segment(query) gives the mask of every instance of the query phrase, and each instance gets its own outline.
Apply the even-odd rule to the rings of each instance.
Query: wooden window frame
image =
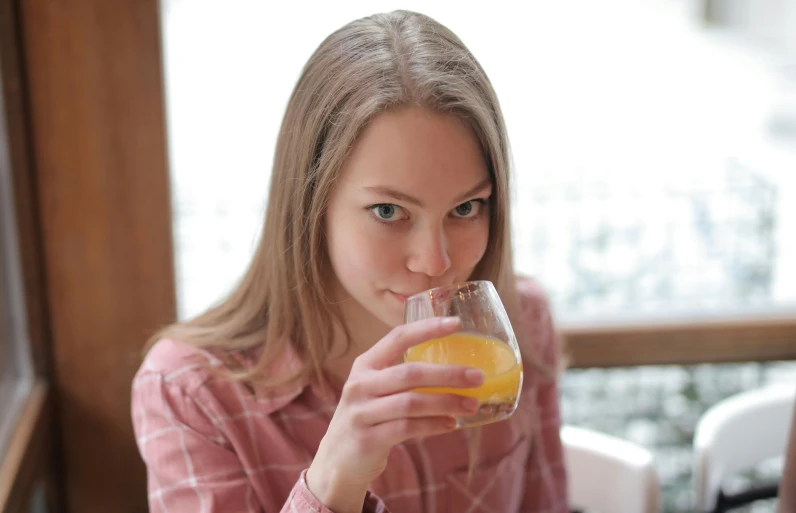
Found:
[[[610,325],[562,326],[560,331],[571,368],[640,366],[645,365],[687,365],[709,363],[756,362],[786,360],[796,360],[796,315],[771,315],[762,314],[754,316],[703,318],[661,321],[645,323],[637,322]]]
[[[49,511],[136,512],[147,509],[146,474],[133,437],[129,402],[132,377],[141,362],[143,343],[156,329],[176,319],[176,307],[161,63],[159,2],[155,0],[94,0],[66,3],[43,0],[0,0],[0,53],[3,69],[3,93],[7,106],[13,184],[29,336],[38,380],[15,433],[14,452],[4,459],[0,495],[8,495],[0,513],[24,512],[41,483]]]
[[[4,113],[0,120],[5,123],[4,131],[7,138],[15,222],[21,277],[21,284],[26,338],[23,342],[29,345],[35,377],[28,390],[0,463],[0,513],[29,512],[30,501],[36,486],[43,486],[47,506],[52,513],[58,511],[57,491],[53,473],[54,465],[53,423],[49,377],[46,311],[41,263],[41,242],[38,232],[38,218],[34,183],[32,173],[26,90],[17,4],[11,0],[0,0],[0,74],[2,78],[1,90]]]

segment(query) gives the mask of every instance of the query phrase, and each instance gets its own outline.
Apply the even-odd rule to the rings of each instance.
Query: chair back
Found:
[[[721,401],[710,408],[703,414],[697,425],[694,438],[694,460],[693,469],[696,505],[698,511],[714,511],[721,489],[722,482],[728,477],[745,470],[749,470],[765,460],[784,455],[796,398],[796,385],[777,385],[738,394]]]
[[[659,477],[655,468],[651,452],[638,444],[591,430],[572,426],[563,426],[561,432],[569,483],[569,501],[571,510],[592,513],[654,513],[659,511],[661,491]]]

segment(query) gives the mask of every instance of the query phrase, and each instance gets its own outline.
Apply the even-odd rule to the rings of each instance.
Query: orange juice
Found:
[[[434,339],[410,348],[405,355],[405,361],[463,365],[482,369],[485,374],[485,382],[478,388],[421,388],[416,390],[431,393],[447,393],[478,398],[482,404],[514,403],[518,396],[522,381],[522,363],[517,361],[514,353],[508,345],[498,340],[477,334],[461,332],[438,339]]]

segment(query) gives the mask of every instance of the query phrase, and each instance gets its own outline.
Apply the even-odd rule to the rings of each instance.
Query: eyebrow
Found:
[[[424,206],[422,201],[412,196],[386,186],[373,186],[369,187],[365,187],[364,190],[373,193],[393,199],[398,201],[402,201],[422,208]],[[488,177],[455,199],[456,202],[462,202],[471,198],[483,190],[492,185],[492,177]]]

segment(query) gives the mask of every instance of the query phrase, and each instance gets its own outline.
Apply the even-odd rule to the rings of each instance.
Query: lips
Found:
[[[389,293],[401,301],[404,302],[410,297],[417,294],[424,292],[430,289],[424,289],[415,292],[405,293],[407,294],[397,292],[392,290],[388,290]],[[440,288],[445,286],[434,287],[436,288]]]
[[[389,291],[392,295],[402,302],[405,302],[408,297],[412,295],[413,294],[401,294],[393,291]]]

